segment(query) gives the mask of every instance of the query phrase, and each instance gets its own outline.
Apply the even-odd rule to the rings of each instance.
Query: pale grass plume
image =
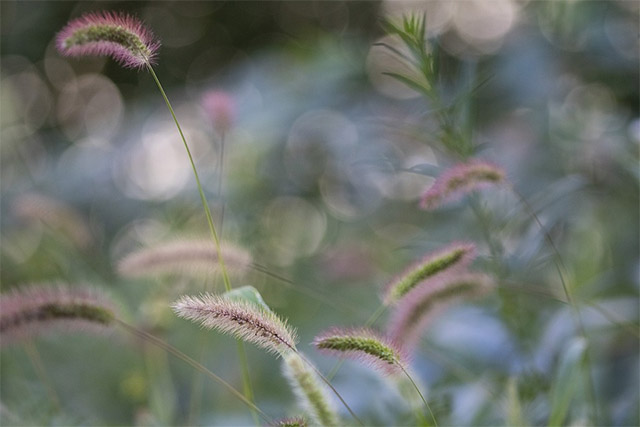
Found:
[[[117,269],[120,275],[127,278],[160,277],[169,275],[200,279],[209,277],[220,272],[220,265],[216,246],[211,240],[197,239],[175,239],[137,250],[128,254],[118,262]],[[243,248],[230,242],[221,242],[221,252],[228,272],[239,275],[245,273],[250,267],[252,260],[251,254]]]
[[[425,326],[444,309],[455,303],[484,296],[494,288],[495,284],[489,276],[477,273],[463,273],[454,272],[428,280],[406,296],[396,307],[391,317],[388,334],[394,340],[402,344],[404,348],[412,348],[415,344]]]
[[[447,170],[440,175],[429,189],[422,196],[420,202],[420,208],[427,210],[433,210],[447,203],[457,200],[467,193],[493,185],[504,183],[507,175],[499,166],[480,160],[472,160],[465,163],[459,164]]]
[[[86,14],[69,22],[57,35],[56,42],[59,51],[66,56],[110,56],[126,68],[142,68],[148,66],[154,62],[160,45],[151,32],[138,19],[123,13],[111,12],[98,12]]]
[[[316,336],[313,342],[314,346],[320,351],[334,356],[350,358],[372,367],[385,375],[392,375],[401,373],[403,368],[408,365],[407,356],[400,346],[392,340],[366,328],[352,329],[333,328]]]
[[[27,193],[19,196],[12,202],[12,210],[14,215],[24,221],[31,222],[38,221],[67,237],[73,244],[80,248],[87,248],[92,244],[93,240],[92,234],[89,226],[84,217],[75,209],[66,203],[48,196],[36,193]]]
[[[268,351],[282,356],[296,351],[296,332],[274,313],[261,308],[255,304],[244,301],[232,301],[221,296],[207,293],[199,296],[183,296],[171,306],[174,312],[180,317],[197,323],[206,328],[215,330],[224,334],[229,334],[237,339],[252,343]]]
[[[85,331],[91,333],[98,333],[112,326],[116,318],[114,304],[104,295],[94,288],[83,286],[71,287],[59,284],[32,284],[18,287],[0,295],[0,331],[3,346],[30,337],[45,334],[56,331]]]
[[[318,376],[309,367],[302,357],[296,353],[290,353],[283,358],[283,370],[286,377],[289,381],[299,403],[312,420],[313,425],[332,426],[336,426],[341,425],[339,417],[324,385],[319,380]]]
[[[384,291],[383,300],[386,305],[392,305],[397,303],[409,293],[427,279],[446,272],[465,270],[475,257],[476,253],[476,248],[474,244],[470,242],[453,242],[445,247],[433,252],[426,254],[422,259],[415,262],[408,267],[405,271],[389,282]]]

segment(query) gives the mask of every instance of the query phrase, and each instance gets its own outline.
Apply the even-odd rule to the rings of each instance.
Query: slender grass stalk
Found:
[[[185,148],[192,168],[207,221],[211,235],[215,243],[224,283],[226,291],[231,291],[231,285],[225,264],[222,255],[220,241],[215,228],[209,206],[190,150],[185,137],[169,100],[151,64],[147,63],[146,65],[156,84],[170,112],[181,138]],[[237,347],[242,371],[244,392],[247,399],[253,401],[253,391],[250,379],[248,364],[246,358],[246,353],[242,342],[238,341]],[[257,415],[253,412],[254,420],[257,420]]]
[[[37,348],[31,339],[25,341],[24,346],[25,351],[39,378],[47,390],[47,391],[54,406],[58,411],[61,410],[61,403],[52,381],[45,368]]]
[[[428,411],[436,427],[438,426],[435,416],[430,406],[424,396],[415,382],[411,376],[407,371],[402,364],[397,364],[409,380],[417,392]]]
[[[585,353],[586,378],[591,411],[591,415],[594,425],[598,425],[599,414],[598,409],[597,395],[594,382],[592,377],[590,349],[589,340],[587,335],[585,326],[571,290],[567,283],[564,272],[567,270],[562,257],[556,245],[551,236],[542,223],[535,211],[525,198],[513,185],[509,185],[510,189],[523,205],[528,213],[535,221],[543,234],[545,239],[551,248],[554,255],[553,261],[559,276],[565,296],[571,308],[572,315],[577,326],[579,334],[586,344]]]
[[[163,349],[185,362],[200,372],[206,375],[223,386],[236,397],[248,406],[251,410],[255,412],[268,423],[274,422],[271,418],[246,397],[227,382],[212,372],[203,365],[197,361],[171,345],[154,336],[131,325],[117,318],[114,321],[126,331]]]

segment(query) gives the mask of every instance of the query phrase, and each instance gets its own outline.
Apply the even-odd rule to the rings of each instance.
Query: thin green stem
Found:
[[[193,158],[185,137],[169,100],[155,72],[149,63],[147,67],[155,82],[169,110],[180,135],[188,156],[196,181],[199,193],[211,235],[215,244],[219,262],[221,269],[226,291],[228,292],[232,289],[221,249],[220,241],[215,228],[209,206],[205,196]],[[246,358],[246,354],[240,354],[241,341],[239,343],[238,348],[240,358],[242,362],[241,367],[245,387],[246,397],[252,401],[252,393]],[[258,417],[254,414],[254,418]]]
[[[157,76],[152,67],[148,63],[147,67],[161,93],[162,96],[169,110],[180,135],[188,156],[196,182],[201,200],[212,238],[215,244],[219,262],[221,269],[226,290],[230,292],[231,286],[226,267],[223,259],[220,242],[213,222],[211,213],[199,177],[192,155],[183,132],[180,126],[174,111],[168,98]]]
[[[55,388],[51,379],[48,374],[37,349],[35,345],[31,340],[27,340],[24,345],[24,348],[30,361],[34,367],[39,378],[46,388],[49,395],[56,409],[61,410],[61,404]]]
[[[554,254],[553,261],[559,276],[565,296],[569,304],[580,335],[589,344],[585,326],[569,286],[566,281],[564,271],[568,271],[567,270],[561,255],[551,236],[544,226],[533,208],[522,194],[516,190],[513,185],[509,185],[509,188],[522,204],[527,212],[534,220],[542,232],[545,239],[551,248]],[[591,402],[590,406],[592,411],[592,419],[594,425],[598,425],[598,406],[596,393],[590,367],[591,366],[590,347],[588,344],[585,353],[585,364],[587,368],[586,376],[588,388],[588,395]]]
[[[431,416],[435,426],[439,426],[434,415],[427,401],[421,392],[419,388],[413,379],[403,366],[399,363],[398,365],[409,380],[419,395],[424,404],[428,411]]]
[[[381,304],[373,314],[369,318],[365,323],[363,327],[366,328],[370,327],[384,312],[386,309],[385,305]],[[332,380],[345,362],[345,358],[341,357],[336,363],[332,369],[327,376],[327,380]]]
[[[244,403],[251,409],[259,414],[267,423],[271,424],[274,421],[251,401],[227,382],[212,372],[203,365],[173,346],[148,333],[137,328],[119,319],[114,320],[126,331],[155,345],[187,363],[195,369],[206,375],[223,386],[236,397]]]
[[[316,367],[316,366],[294,348],[290,347],[291,350],[318,375],[321,379],[332,391],[338,398],[354,419],[362,426],[364,426],[363,422],[357,416],[344,399],[331,383],[329,379],[324,376]]]
[[[254,394],[250,377],[246,352],[243,341],[237,340],[237,352],[240,360],[240,364],[243,368],[242,370],[243,384],[243,391],[248,400],[254,402]],[[255,424],[259,426],[260,424],[259,420],[256,413],[252,412]]]
[[[220,234],[222,237],[225,209],[225,201],[222,195],[222,189],[224,177],[224,161],[225,139],[225,134],[223,131],[220,138],[220,153],[218,163],[218,171],[217,196],[221,202],[221,208],[219,224],[220,230]]]

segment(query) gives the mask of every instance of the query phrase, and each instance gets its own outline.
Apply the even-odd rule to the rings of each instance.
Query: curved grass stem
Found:
[[[173,346],[152,335],[133,326],[119,319],[114,320],[126,331],[139,338],[143,339],[156,346],[170,353],[176,357],[182,360],[200,372],[206,375],[223,386],[231,393],[249,407],[253,411],[259,415],[265,421],[270,424],[274,421],[271,418],[246,397],[227,382],[212,372],[203,365]]]
[[[413,386],[423,402],[429,413],[434,423],[435,427],[439,427],[437,422],[434,414],[430,407],[430,406],[424,396],[415,382],[411,376],[406,370],[402,364],[398,364],[398,365],[409,380]]]
[[[169,100],[152,66],[147,63],[147,67],[155,82],[169,110],[180,135],[189,159],[194,175],[201,200],[205,213],[211,236],[215,244],[219,262],[225,286],[227,292],[231,290],[231,286],[228,274],[223,258],[221,249],[220,240],[216,231],[209,206],[202,186],[199,177],[193,158],[185,137]],[[253,392],[250,380],[243,344],[239,341],[238,346],[238,351],[239,357],[242,361],[241,365],[245,395],[249,400],[253,401]],[[254,420],[257,420],[257,415],[253,413]]]
[[[551,248],[554,254],[553,261],[559,276],[566,299],[569,304],[580,335],[586,342],[589,343],[585,326],[574,298],[565,278],[564,272],[567,270],[561,255],[551,236],[544,226],[533,208],[522,194],[516,190],[512,184],[508,187],[524,207],[526,212],[533,218],[542,232],[545,239]],[[589,398],[591,402],[590,406],[592,411],[592,420],[595,425],[599,425],[598,418],[598,406],[595,388],[590,367],[591,366],[590,347],[588,344],[585,353],[586,377]]]

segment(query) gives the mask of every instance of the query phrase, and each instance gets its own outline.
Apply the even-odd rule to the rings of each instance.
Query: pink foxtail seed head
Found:
[[[347,329],[333,328],[319,335],[314,339],[313,343],[318,350],[334,356],[351,358],[372,367],[386,375],[398,374],[408,364],[406,354],[398,344],[394,341],[366,328],[354,329]]]
[[[56,38],[56,44],[60,52],[66,56],[110,56],[126,68],[142,68],[154,62],[160,45],[149,30],[136,18],[122,13],[110,12],[98,12],[86,14],[69,22],[58,34]]]
[[[434,183],[423,195],[420,202],[420,207],[425,210],[433,210],[444,204],[454,201],[466,194],[478,189],[492,185],[499,184],[505,181],[505,173],[500,167],[484,161],[478,160],[472,160],[466,163],[459,164],[447,170],[438,177]]]
[[[172,305],[172,309],[180,317],[199,323],[205,328],[217,330],[222,333],[231,335],[238,339],[250,342],[270,352],[282,355],[295,351],[296,337],[295,332],[282,320],[274,313],[260,308],[254,304],[242,301],[233,301],[220,296],[206,293],[199,296],[183,296]]]
[[[383,296],[383,300],[386,305],[392,305],[403,299],[406,295],[426,280],[435,276],[448,272],[466,269],[475,257],[476,252],[476,248],[474,244],[470,242],[454,242],[441,249],[427,254],[422,259],[417,261],[412,264],[401,274],[395,278],[387,285]]]
[[[113,304],[96,290],[88,287],[67,287],[60,285],[43,285],[24,286],[0,295],[0,333],[3,345],[34,335],[42,335],[53,329],[82,330],[93,332],[98,332],[110,326],[115,319]]]

